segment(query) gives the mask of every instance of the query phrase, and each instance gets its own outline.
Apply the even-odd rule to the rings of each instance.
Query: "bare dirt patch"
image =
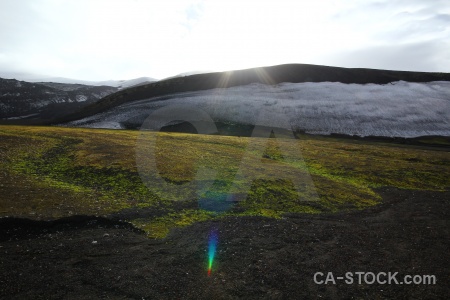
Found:
[[[87,299],[100,298],[123,299],[254,299],[349,298],[444,299],[449,295],[450,261],[449,248],[450,192],[415,191],[385,188],[376,190],[383,196],[383,204],[359,211],[315,215],[305,214],[291,214],[280,220],[261,217],[232,217],[214,221],[200,222],[188,227],[173,230],[166,239],[148,239],[144,234],[125,223],[92,217],[74,217],[50,222],[0,218],[0,297],[11,299]],[[374,272],[397,272],[401,275],[431,274],[437,277],[437,285],[404,285],[356,284],[316,285],[312,279],[315,272],[332,272],[338,276],[357,271]],[[216,258],[211,276],[207,277],[207,237],[212,228],[217,229],[219,239]]]

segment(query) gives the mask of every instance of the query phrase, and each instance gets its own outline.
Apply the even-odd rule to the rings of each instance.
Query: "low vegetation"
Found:
[[[120,217],[145,230],[150,237],[163,238],[171,229],[201,221],[233,215],[258,215],[280,219],[287,213],[320,213],[364,208],[381,202],[381,198],[377,193],[377,187],[390,186],[405,189],[442,191],[450,188],[450,155],[444,148],[431,148],[329,138],[303,137],[297,140],[232,137],[225,136],[146,132],[145,136],[154,139],[157,173],[166,183],[149,178],[144,183],[138,171],[148,161],[136,158],[136,147],[146,147],[142,132],[92,129],[77,129],[52,127],[0,126],[0,216],[14,216],[45,220],[80,214]],[[216,175],[209,178],[200,178],[198,187],[192,194],[187,185],[194,180],[201,167],[211,170]],[[164,184],[174,187],[169,191],[164,188]]]

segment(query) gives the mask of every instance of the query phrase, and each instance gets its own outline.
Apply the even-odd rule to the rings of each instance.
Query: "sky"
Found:
[[[221,71],[290,63],[303,63],[347,67],[355,67],[413,71],[450,72],[450,0],[347,0],[343,1],[323,0],[220,1],[168,0],[0,0],[0,77],[18,77],[32,74],[88,80],[130,79],[145,76],[159,79],[189,71]]]

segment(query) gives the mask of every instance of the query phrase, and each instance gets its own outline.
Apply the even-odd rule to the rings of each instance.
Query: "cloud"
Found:
[[[21,1],[0,1],[0,72],[19,71],[92,80],[124,79],[142,76],[161,78],[188,71],[201,69],[218,70],[235,69],[284,63],[306,63],[327,64],[346,67],[353,66],[358,62],[358,67],[370,66],[378,68],[437,71],[450,71],[450,62],[448,57],[450,36],[450,2],[438,0],[423,1],[419,0],[335,1],[331,0],[315,1],[206,1],[174,0],[170,1],[120,0],[78,0],[68,1],[46,0],[25,0]]]
[[[370,68],[413,71],[427,71],[448,72],[450,65],[450,43],[442,41],[425,42],[395,45],[388,45],[364,48],[359,50],[338,53],[328,58],[328,61],[338,62],[338,64],[356,68]]]
[[[61,72],[78,76],[104,76],[109,73],[116,77],[120,73],[127,77],[127,65],[133,65],[131,69],[147,73],[154,66],[158,66],[158,59],[163,55],[177,54],[172,51],[180,45],[178,43],[187,30],[182,22],[191,22],[196,17],[191,13],[190,17],[191,21],[187,21],[186,8],[193,5],[192,1],[174,1],[168,3],[164,1],[91,1],[85,0],[73,1],[35,0],[13,4],[1,2],[0,9],[2,13],[0,35],[2,42],[0,52],[8,56],[17,70],[27,69],[57,76]]]

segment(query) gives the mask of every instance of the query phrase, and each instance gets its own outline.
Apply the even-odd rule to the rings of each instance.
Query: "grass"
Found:
[[[150,237],[160,238],[165,236],[171,228],[185,226],[196,222],[234,215],[257,215],[281,219],[284,213],[316,213],[365,208],[382,201],[375,188],[384,186],[435,191],[449,190],[450,185],[450,157],[448,151],[382,143],[372,143],[332,138],[311,138],[298,140],[233,137],[212,135],[199,135],[112,130],[48,127],[0,126],[0,216],[13,216],[40,219],[49,219],[78,214],[109,216],[119,212],[152,210],[159,213],[129,217],[128,221],[145,230]],[[145,157],[136,160],[136,149],[147,153],[148,139],[155,141],[156,174]],[[217,175],[213,176],[207,174],[193,186],[189,184],[201,168],[206,168]],[[147,181],[143,181],[138,171],[147,168],[151,171]],[[165,180],[155,180],[158,175]]]

